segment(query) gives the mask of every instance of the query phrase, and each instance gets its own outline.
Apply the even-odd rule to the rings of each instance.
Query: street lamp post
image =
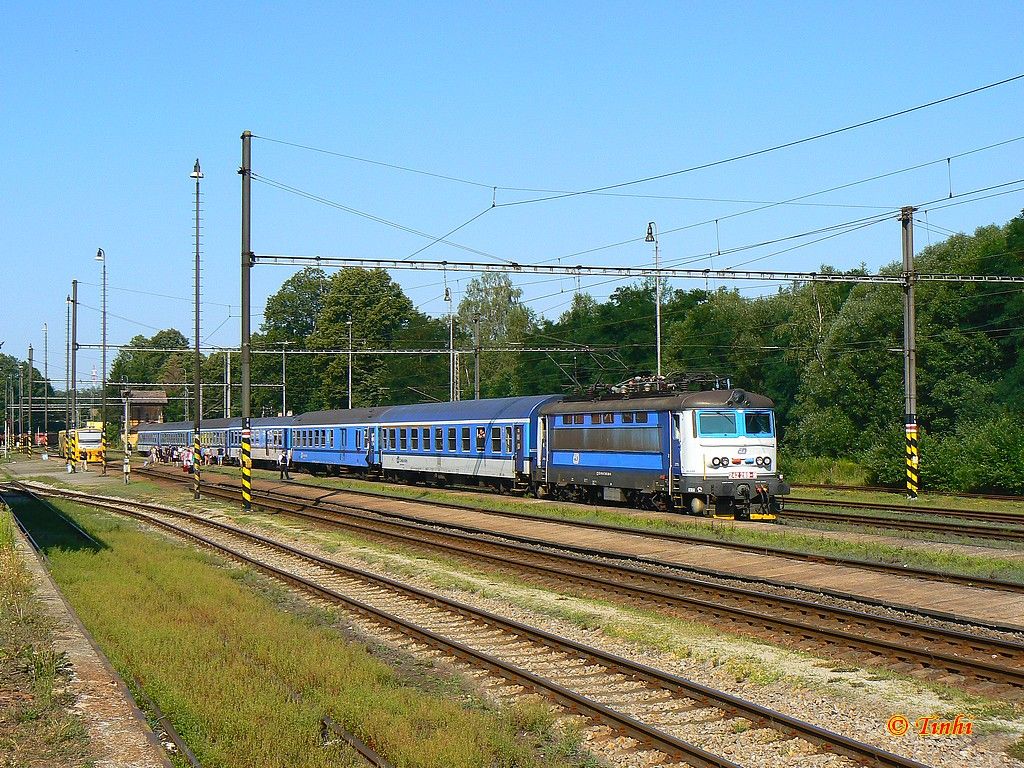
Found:
[[[659,248],[659,244],[657,234],[657,227],[655,222],[649,222],[645,239],[645,242],[654,243],[655,255],[655,262],[656,328],[656,375],[660,381],[662,372],[661,363],[661,297]]]
[[[44,352],[44,435],[48,435],[48,326],[44,321],[43,328]]]
[[[282,341],[277,343],[281,344],[282,364],[281,372],[282,380],[282,409],[281,413],[282,417],[287,416],[286,397],[286,346],[294,344],[294,341]]]
[[[353,323],[351,315],[347,321],[348,331],[348,407],[351,411],[353,405],[352,386],[353,343]]]
[[[449,357],[450,379],[450,401],[454,402],[457,399],[455,395],[456,389],[455,355],[454,346],[454,319],[452,309],[452,296],[449,288],[445,286],[444,299],[449,305],[448,309],[449,321]]]
[[[102,289],[101,322],[102,335],[101,344],[101,437],[100,449],[101,465],[101,474],[105,475],[107,471],[105,449],[105,441],[107,414],[106,403],[107,349],[107,273],[105,257],[105,253],[102,248],[98,248],[95,258],[102,266]]]

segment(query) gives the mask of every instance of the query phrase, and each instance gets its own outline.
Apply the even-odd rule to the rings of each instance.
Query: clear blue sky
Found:
[[[1020,3],[583,3],[208,3],[21,3],[7,5],[0,35],[0,127],[5,187],[0,217],[4,272],[0,318],[3,352],[23,357],[32,342],[41,369],[42,323],[49,323],[51,378],[63,378],[65,298],[73,278],[81,280],[81,342],[99,341],[99,246],[108,257],[112,344],[173,325],[191,336],[193,161],[202,162],[204,205],[204,342],[227,345],[238,342],[240,145],[241,131],[497,186],[578,190],[670,171],[837,128],[1024,72],[1024,6]],[[703,171],[618,190],[650,196],[777,201],[1024,135],[1024,80],[1006,86],[814,143]],[[754,207],[749,203],[580,195],[560,201],[493,209],[451,238],[459,243],[523,263],[565,257],[566,263],[650,264],[653,250],[641,240],[649,220],[659,224],[663,260],[677,262],[718,249],[714,225],[667,231]],[[255,139],[252,160],[256,173],[411,228],[440,236],[491,205],[491,189],[425,177]],[[430,241],[254,182],[253,248],[257,252],[403,258]],[[783,206],[719,222],[722,249],[828,226],[948,195],[947,167],[944,163],[806,200],[831,206]],[[753,263],[765,269],[812,270],[823,264],[876,268],[899,257],[899,224],[891,221]],[[1024,178],[1024,140],[951,162],[954,193]],[[958,232],[1009,219],[1024,207],[1024,192],[928,212],[929,224]],[[537,312],[554,318],[569,305],[575,281],[521,277],[525,297]],[[444,314],[440,274],[393,273],[423,311]],[[260,267],[254,273],[254,330],[265,300],[290,273],[282,267]],[[477,256],[437,243],[422,258],[476,260]],[[728,267],[785,246],[715,258],[714,267]],[[99,352],[81,352],[80,371],[99,364]],[[582,256],[570,254],[635,238],[635,242]],[[532,196],[499,189],[498,203]],[[467,276],[449,278],[457,299]],[[921,228],[918,247],[940,237]],[[616,285],[590,288],[601,299]]]

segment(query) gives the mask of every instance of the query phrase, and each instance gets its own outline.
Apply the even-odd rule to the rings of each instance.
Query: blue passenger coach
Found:
[[[528,489],[537,460],[537,421],[539,408],[560,396],[545,395],[397,406],[388,409],[380,419],[379,462],[384,475],[396,479],[431,481],[439,484],[454,483],[471,483],[490,486],[502,491]]]
[[[289,429],[289,445],[292,450],[292,461],[296,468],[305,469],[311,472],[336,474],[342,471],[361,473],[376,472],[381,468],[377,450],[379,421],[391,407],[372,407],[356,409],[319,411],[303,414],[294,418]]]

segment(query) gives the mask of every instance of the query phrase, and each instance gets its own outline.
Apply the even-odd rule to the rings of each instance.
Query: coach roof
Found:
[[[538,409],[544,404],[561,397],[557,395],[541,395],[491,399],[469,400],[454,402],[443,402],[396,406],[388,410],[381,420],[382,423],[425,423],[461,421],[486,422],[497,420],[520,419],[528,419],[535,415]]]
[[[318,426],[346,424],[369,424],[378,422],[392,406],[382,406],[366,408],[326,410],[307,413],[296,416],[292,423],[295,427]]]

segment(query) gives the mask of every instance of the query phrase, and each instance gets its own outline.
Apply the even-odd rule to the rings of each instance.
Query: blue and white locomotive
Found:
[[[777,446],[773,403],[766,397],[738,389],[672,390],[656,382],[653,390],[630,385],[588,399],[549,395],[312,412],[293,417],[252,419],[254,464],[275,464],[282,450],[290,450],[293,467],[317,474],[352,473],[400,482],[472,485],[590,504],[609,500],[640,508],[741,517],[770,517],[782,508],[782,497],[791,490],[777,471]],[[237,462],[241,418],[205,422],[202,443],[221,449],[227,460]],[[139,429],[139,451],[154,445],[191,445],[191,423],[141,425]]]

